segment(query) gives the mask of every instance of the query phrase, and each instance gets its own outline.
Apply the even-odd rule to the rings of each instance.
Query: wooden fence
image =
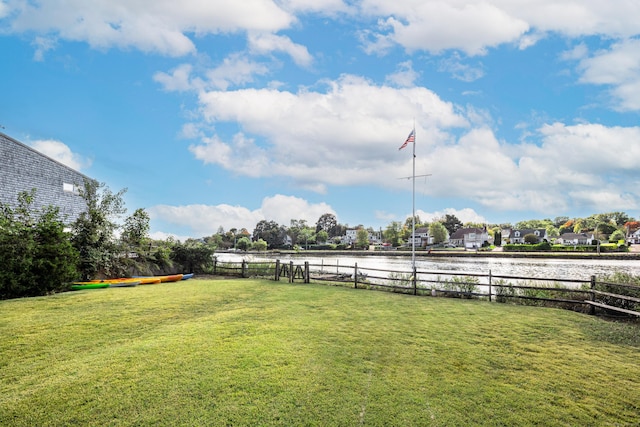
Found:
[[[359,269],[357,262],[354,266],[342,265],[311,264],[307,262],[300,262],[275,260],[275,262],[251,262],[244,260],[240,263],[222,263],[214,259],[214,274],[247,277],[264,277],[279,281],[285,279],[290,283],[324,283],[333,285],[352,286],[357,289],[383,290],[414,295],[485,299],[491,302],[502,302],[517,301],[521,304],[557,307],[596,314],[601,313],[640,317],[640,286],[636,285],[598,282],[594,275],[588,280],[580,279],[527,277],[508,275],[495,275],[491,273],[476,273],[455,271],[403,270],[386,270],[368,267]]]

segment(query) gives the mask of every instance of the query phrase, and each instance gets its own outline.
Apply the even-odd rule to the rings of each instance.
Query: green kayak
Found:
[[[92,283],[78,282],[72,284],[71,287],[72,290],[97,289],[102,288],[107,288],[111,285],[108,283]]]

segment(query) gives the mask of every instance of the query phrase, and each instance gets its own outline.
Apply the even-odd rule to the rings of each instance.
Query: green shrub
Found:
[[[468,295],[475,292],[478,290],[479,278],[475,277],[458,276],[454,276],[449,279],[443,279],[441,282],[443,290],[454,291],[446,293],[450,296],[472,298],[472,295]]]
[[[78,276],[77,264],[78,260],[78,253],[70,243],[69,236],[64,230],[64,224],[59,217],[59,208],[48,207],[38,212],[32,208],[35,190],[30,192],[23,192],[18,195],[18,207],[13,209],[6,205],[0,205],[0,299],[44,295],[65,290],[68,282],[75,280]]]

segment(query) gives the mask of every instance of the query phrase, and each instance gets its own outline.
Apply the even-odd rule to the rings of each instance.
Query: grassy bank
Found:
[[[442,298],[419,297],[314,285],[297,285],[257,280],[193,280],[171,284],[75,292],[47,297],[0,302],[0,425],[253,425],[383,426],[396,425],[580,425],[629,424],[640,422],[640,330],[638,325],[614,323],[567,311]]]

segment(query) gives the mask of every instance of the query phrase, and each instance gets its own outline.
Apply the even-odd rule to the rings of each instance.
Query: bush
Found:
[[[213,271],[213,256],[214,252],[213,248],[199,241],[191,240],[187,240],[184,244],[178,243],[173,246],[171,254],[171,259],[182,267],[182,272],[195,273],[207,273]]]
[[[441,282],[443,285],[443,290],[447,290],[449,295],[457,297],[472,298],[470,294],[477,291],[479,282],[479,278],[475,277],[454,276],[449,279],[445,279]]]
[[[70,243],[69,236],[64,230],[64,223],[59,219],[59,208],[48,207],[39,212],[32,211],[32,206],[35,190],[29,193],[23,192],[18,195],[18,206],[15,210],[6,205],[0,205],[0,299],[44,295],[68,289],[67,283],[78,278],[78,253]]]

